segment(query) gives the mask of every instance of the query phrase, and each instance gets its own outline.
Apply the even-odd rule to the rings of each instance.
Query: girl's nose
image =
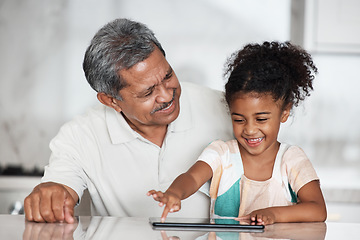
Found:
[[[255,134],[257,130],[256,126],[255,125],[255,124],[250,123],[246,123],[244,130],[244,133],[250,136],[251,135]]]

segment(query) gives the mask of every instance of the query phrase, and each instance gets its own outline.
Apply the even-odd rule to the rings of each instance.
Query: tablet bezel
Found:
[[[166,218],[165,222],[161,222],[161,219],[156,217],[150,217],[149,222],[155,230],[188,230],[195,231],[193,230],[202,231],[229,231],[263,232],[265,227],[264,225],[259,225],[253,224],[255,225],[241,223],[237,224],[234,219],[226,219],[218,218],[213,221],[209,218]],[[224,223],[226,222],[233,222],[231,223]]]

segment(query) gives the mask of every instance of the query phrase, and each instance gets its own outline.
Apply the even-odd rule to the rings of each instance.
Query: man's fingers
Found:
[[[49,182],[45,183],[42,183],[35,187],[28,197],[25,198],[24,203],[25,214],[26,220],[30,221],[41,222],[63,222],[74,223],[74,207],[77,200],[78,199],[76,193],[70,188],[60,184]]]
[[[74,215],[74,211],[75,203],[72,197],[70,196],[69,196],[65,199],[64,210],[64,214],[65,222],[69,223],[73,223],[75,222]]]
[[[65,201],[69,194],[68,195],[65,191],[63,192],[55,192],[53,193],[51,198],[52,208],[52,212],[54,219],[54,221],[59,222],[64,222],[65,218],[64,210],[65,202]]]
[[[25,198],[24,203],[24,207],[25,219],[28,221],[33,221],[32,209],[31,208],[32,202],[31,204],[31,199],[29,196]]]
[[[52,209],[55,220],[55,221],[60,222],[74,223],[74,210],[75,204],[74,200],[70,194],[66,191],[62,192],[60,192],[52,194]]]
[[[33,221],[38,222],[45,222],[45,220],[42,215],[41,212],[40,206],[41,202],[40,197],[39,195],[33,195],[31,201],[31,209],[32,213]]]
[[[40,200],[39,204],[33,205],[33,209],[35,209],[37,205],[38,207],[39,205],[39,214],[41,215],[45,222],[49,222],[52,223],[56,221],[57,219],[54,214],[53,207],[60,207],[56,205],[54,205],[53,198],[54,200],[54,195],[52,194],[43,194]]]

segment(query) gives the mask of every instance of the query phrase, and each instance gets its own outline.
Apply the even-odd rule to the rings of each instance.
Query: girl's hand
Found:
[[[254,223],[266,225],[268,224],[272,224],[276,222],[324,222],[327,217],[327,212],[325,203],[320,187],[318,180],[314,180],[304,185],[298,192],[298,197],[299,201],[296,205],[271,207],[257,210],[250,213],[249,215],[245,216],[238,217],[239,220],[248,219]]]
[[[164,222],[169,212],[176,212],[180,210],[181,208],[181,200],[176,194],[169,192],[162,193],[161,191],[151,190],[147,193],[148,196],[152,196],[154,200],[158,201],[159,202],[159,206],[161,207],[165,205],[161,218],[161,221]]]
[[[237,221],[247,220],[251,221],[251,224],[263,225],[267,225],[275,223],[276,220],[274,212],[270,209],[272,208],[264,208],[266,209],[262,209],[254,211],[249,214],[248,215],[236,218]]]

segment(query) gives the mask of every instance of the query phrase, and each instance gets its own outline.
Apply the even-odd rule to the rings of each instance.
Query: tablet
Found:
[[[149,218],[150,223],[155,230],[185,230],[220,231],[236,231],[259,232],[264,232],[264,225],[259,225],[242,222],[237,221],[232,218],[218,218],[214,219],[206,218],[166,218],[165,222],[161,222],[160,218]]]

